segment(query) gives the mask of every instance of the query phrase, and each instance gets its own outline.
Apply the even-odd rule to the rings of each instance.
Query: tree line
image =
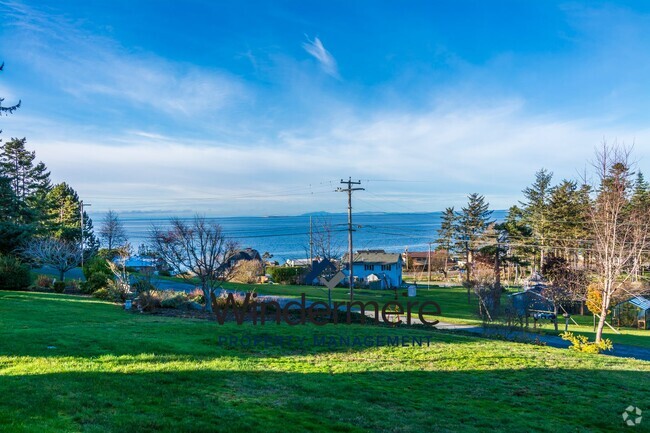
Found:
[[[489,315],[500,314],[501,278],[514,275],[514,280],[540,273],[548,282],[545,295],[557,306],[563,302],[578,300],[584,302],[598,318],[596,341],[601,340],[606,318],[614,304],[647,292],[650,230],[650,188],[642,173],[634,171],[629,147],[605,144],[596,151],[590,180],[585,176],[578,180],[564,179],[554,185],[552,172],[542,168],[536,173],[533,183],[522,191],[524,200],[509,209],[506,218],[500,222],[494,221],[486,199],[477,193],[469,195],[467,205],[457,212],[453,207],[444,210],[437,240],[438,248],[462,264],[469,299],[471,288],[478,294],[482,309]]]

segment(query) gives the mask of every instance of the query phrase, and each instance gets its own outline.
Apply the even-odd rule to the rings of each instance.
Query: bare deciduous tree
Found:
[[[220,287],[228,278],[233,268],[226,263],[226,258],[231,254],[236,244],[227,239],[218,223],[208,221],[205,217],[197,215],[189,223],[176,218],[170,219],[170,229],[164,229],[157,226],[153,226],[150,233],[151,246],[165,262],[183,277],[198,277],[206,301],[205,310],[212,312],[211,300],[216,289]]]
[[[593,238],[592,255],[595,268],[595,287],[601,296],[601,302],[595,342],[600,342],[607,315],[612,302],[623,296],[631,296],[629,280],[635,275],[640,253],[648,248],[648,233],[650,226],[648,216],[638,209],[631,205],[630,197],[632,192],[630,154],[630,149],[616,145],[610,146],[605,143],[597,153],[594,165],[598,182],[597,195],[592,205],[589,219]]]
[[[104,217],[99,233],[101,239],[107,245],[107,249],[110,250],[123,246],[127,240],[126,232],[122,223],[117,213],[113,210],[109,210]]]
[[[38,264],[52,266],[59,272],[60,280],[64,282],[65,273],[70,270],[78,266],[81,260],[82,251],[78,243],[52,238],[38,238],[32,240],[22,249],[22,253]]]
[[[563,309],[562,304],[571,301],[582,300],[586,297],[587,276],[584,270],[580,270],[570,266],[569,262],[565,257],[552,255],[546,256],[544,264],[542,268],[542,272],[548,283],[542,291],[541,295],[551,302],[553,306],[555,318],[554,323],[555,330],[558,330],[558,318],[560,308]]]

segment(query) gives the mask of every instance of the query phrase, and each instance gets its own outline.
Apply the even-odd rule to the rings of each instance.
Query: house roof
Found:
[[[354,263],[369,264],[381,264],[385,265],[390,264],[394,264],[398,263],[401,259],[401,254],[397,253],[387,253],[383,250],[359,250],[353,257]],[[343,261],[347,262],[349,256],[344,254]]]
[[[643,310],[647,310],[650,309],[650,300],[642,296],[638,296],[630,299],[626,301]]]
[[[306,258],[308,259],[289,259],[285,262],[288,264],[292,264],[292,266],[308,266],[312,264],[310,259]]]
[[[412,252],[410,251],[405,253],[406,256],[413,259],[428,259],[429,257],[429,252]],[[431,251],[431,257],[435,256],[435,251]]]
[[[258,251],[254,249],[250,248],[235,250],[228,256],[227,260],[229,261],[252,260],[256,260],[261,261],[261,257]]]
[[[136,256],[133,256],[126,259],[123,266],[130,267],[152,267],[156,265],[156,260],[152,258]],[[119,262],[119,258],[117,261]]]

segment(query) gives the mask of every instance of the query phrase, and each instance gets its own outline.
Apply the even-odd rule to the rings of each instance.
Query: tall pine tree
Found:
[[[17,218],[17,222],[26,225],[32,225],[36,229],[43,229],[42,224],[47,218],[47,204],[46,197],[51,188],[50,174],[43,162],[34,163],[35,157],[35,152],[26,150],[26,139],[14,139],[1,145],[0,152],[0,176],[7,178],[13,193],[12,211]]]
[[[541,270],[541,266],[543,262],[547,240],[549,236],[550,219],[548,214],[549,212],[549,201],[551,190],[552,173],[542,169],[535,174],[535,182],[529,187],[523,190],[526,201],[521,202],[526,223],[531,227],[540,252],[538,264],[538,270]]]
[[[16,199],[10,183],[9,179],[0,175],[0,253],[6,254],[12,252],[22,244],[31,234],[30,229],[19,222],[20,220],[15,207]]]
[[[474,255],[481,246],[480,241],[483,234],[490,224],[490,218],[493,212],[489,210],[489,203],[485,202],[484,196],[476,193],[473,193],[468,196],[468,202],[458,215],[456,223],[456,236],[458,249],[464,256],[466,264],[466,279],[468,286],[471,281],[471,277]],[[468,287],[468,298],[469,296],[469,285]]]
[[[48,226],[50,235],[58,239],[76,243],[81,242],[81,205],[79,197],[76,191],[70,186],[66,182],[55,185],[47,195],[48,221]],[[98,241],[94,234],[92,219],[88,215],[84,210],[83,221],[84,225],[83,238],[84,248],[86,252],[94,253],[98,248]]]
[[[453,207],[446,208],[441,217],[441,226],[437,233],[438,233],[437,244],[439,249],[444,250],[445,254],[444,274],[447,275],[447,264],[454,245],[455,234],[456,232],[455,225],[457,217]]]
[[[577,265],[578,257],[578,246],[585,243],[588,234],[588,221],[590,205],[589,188],[579,187],[575,181],[563,180],[560,184],[552,188],[549,198],[547,215],[549,224],[547,228],[548,238],[546,244],[553,249],[553,255],[564,257],[569,264]]]

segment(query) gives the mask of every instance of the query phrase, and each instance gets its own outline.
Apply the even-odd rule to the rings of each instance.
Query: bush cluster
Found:
[[[47,289],[52,288],[54,282],[53,278],[47,275],[38,275],[35,282],[36,286],[40,288]]]
[[[23,289],[29,286],[31,282],[31,277],[29,267],[28,265],[24,264],[16,257],[8,255],[0,255],[0,290],[16,290]]]
[[[213,309],[224,308],[226,305],[229,293],[223,290],[220,294],[213,299],[212,304]],[[246,298],[245,294],[236,292],[232,294],[234,302],[235,307],[243,307]],[[249,297],[248,305],[250,306],[257,302],[257,298],[253,298],[253,296]]]
[[[301,267],[294,267],[284,266],[282,267],[273,267],[267,269],[267,273],[270,274],[274,282],[282,284],[300,284],[303,276],[307,272],[307,268]]]
[[[66,287],[66,283],[63,281],[57,281],[53,283],[53,288],[56,293],[62,293],[64,292]]]
[[[100,256],[96,256],[88,261],[84,264],[83,270],[86,281],[81,286],[81,290],[85,293],[91,294],[101,289],[107,289],[110,280],[112,280],[113,275],[109,267],[106,259]],[[109,291],[99,293],[103,296]]]
[[[196,290],[190,293],[181,292],[177,292],[169,290],[149,290],[138,293],[136,300],[137,308],[143,311],[152,311],[161,308],[184,309],[189,309],[192,302],[199,303],[203,298],[202,292],[200,290]]]
[[[563,339],[571,342],[570,349],[585,353],[592,353],[596,354],[605,351],[609,351],[613,349],[613,345],[610,339],[602,339],[599,343],[595,342],[590,342],[586,336],[582,335],[575,335],[570,332],[565,332],[559,335]]]

